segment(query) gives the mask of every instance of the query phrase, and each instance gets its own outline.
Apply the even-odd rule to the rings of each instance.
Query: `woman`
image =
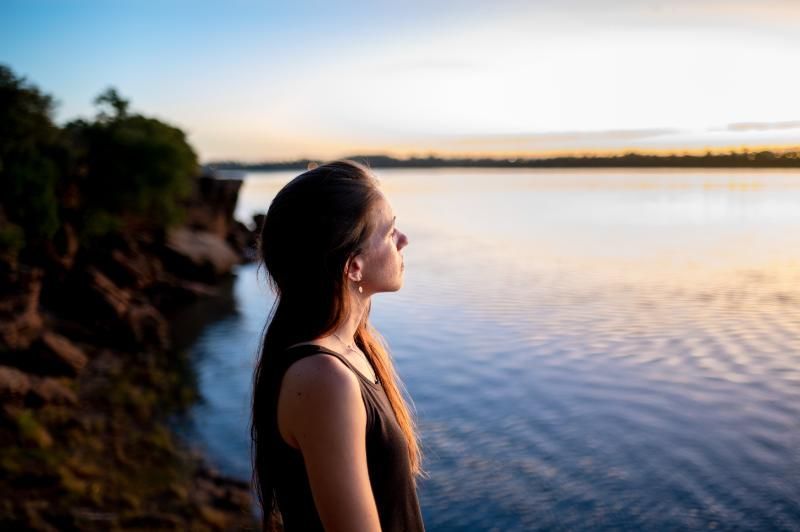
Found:
[[[415,478],[420,474],[420,451],[413,421],[405,402],[388,352],[368,320],[372,293],[397,291],[402,285],[404,264],[401,252],[409,240],[395,226],[394,212],[368,169],[352,161],[336,161],[305,172],[283,187],[272,201],[261,230],[261,256],[277,299],[266,331],[254,378],[252,430],[255,482],[264,514],[264,529],[273,529],[279,513],[286,531],[424,530],[418,503]]]

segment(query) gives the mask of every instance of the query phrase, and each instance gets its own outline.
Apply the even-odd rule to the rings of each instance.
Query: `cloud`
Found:
[[[729,124],[723,129],[729,131],[762,131],[777,130],[796,129],[800,128],[800,121],[794,121],[768,122],[745,122]]]

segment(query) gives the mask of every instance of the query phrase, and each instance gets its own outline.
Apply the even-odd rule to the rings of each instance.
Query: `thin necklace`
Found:
[[[349,351],[356,352],[356,350],[353,346],[352,344],[348,344],[346,343],[334,332],[333,334],[342,345]]]
[[[353,346],[346,343],[335,333],[332,333],[341,344],[349,351],[355,353],[362,354],[357,350]],[[374,380],[372,381],[374,384],[378,384],[379,380],[376,373]],[[372,366],[367,359],[367,363]],[[374,368],[373,371],[374,373]]]

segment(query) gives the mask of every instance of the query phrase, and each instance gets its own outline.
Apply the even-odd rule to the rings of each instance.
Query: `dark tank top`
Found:
[[[372,382],[362,374],[342,355],[321,346],[308,344],[288,348],[276,376],[279,383],[288,367],[299,359],[316,354],[328,354],[336,357],[357,375],[367,416],[366,431],[366,451],[369,476],[382,530],[386,532],[401,531],[407,532],[424,531],[423,523],[408,455],[406,442],[381,383]],[[301,451],[286,444],[275,426],[272,432],[273,448],[275,454],[275,494],[286,532],[324,531],[314,503]]]

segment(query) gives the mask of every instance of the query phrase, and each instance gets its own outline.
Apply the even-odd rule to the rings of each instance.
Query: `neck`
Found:
[[[360,294],[356,295],[351,295],[350,308],[351,310],[349,314],[337,328],[333,332],[343,341],[349,344],[353,342],[356,331],[359,325],[362,321],[367,308],[369,304],[369,297]]]

